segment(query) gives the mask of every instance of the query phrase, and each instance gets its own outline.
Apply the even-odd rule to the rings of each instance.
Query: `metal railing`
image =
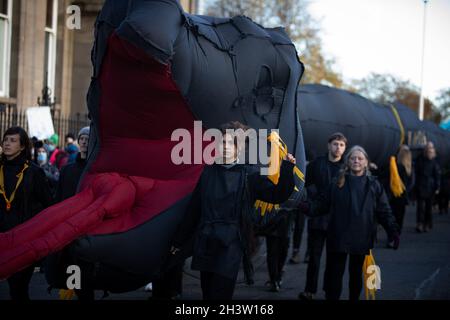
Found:
[[[28,131],[28,121],[27,119],[26,110],[18,110],[15,99],[2,99],[0,101],[0,140],[5,131],[12,126],[19,126]],[[82,127],[89,126],[90,122],[87,114],[76,113],[76,114],[69,116],[58,114],[52,116],[55,132],[59,135],[61,143],[63,143],[65,135],[69,133],[73,133],[76,136],[79,131]]]

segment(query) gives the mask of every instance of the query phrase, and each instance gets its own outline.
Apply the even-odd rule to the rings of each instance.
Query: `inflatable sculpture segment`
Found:
[[[88,95],[88,107],[92,121],[87,170],[83,176],[77,195],[44,211],[26,223],[0,236],[0,278],[5,278],[25,267],[51,254],[46,276],[52,286],[63,286],[64,265],[75,264],[82,266],[82,285],[117,292],[133,290],[157,277],[169,248],[171,238],[179,222],[185,213],[189,198],[202,172],[203,164],[174,165],[170,158],[172,149],[177,142],[171,141],[171,134],[176,129],[184,128],[193,133],[194,120],[201,120],[204,128],[218,128],[221,123],[236,120],[256,129],[280,129],[280,136],[297,159],[298,169],[304,173],[305,161],[302,133],[297,108],[297,87],[303,72],[303,67],[290,40],[281,28],[265,29],[243,16],[223,19],[186,14],[176,0],[108,0],[96,21],[95,44],[92,51],[93,75]],[[299,198],[303,182],[297,178],[297,193],[293,198]]]
[[[337,131],[344,133],[351,145],[357,144],[363,146],[367,151],[372,161],[380,167],[388,165],[390,156],[396,155],[400,144],[408,144],[417,154],[427,141],[432,141],[435,145],[441,165],[446,165],[450,160],[450,133],[429,121],[420,121],[414,111],[408,107],[397,102],[390,105],[384,105],[373,102],[357,94],[343,90],[315,84],[300,86],[298,90],[298,104],[300,108],[299,116],[305,139],[305,149],[308,154],[309,160],[327,152],[326,141],[331,134]]]

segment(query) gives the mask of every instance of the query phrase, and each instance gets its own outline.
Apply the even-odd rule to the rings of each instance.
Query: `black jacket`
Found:
[[[272,203],[281,203],[287,200],[294,189],[293,164],[283,161],[279,182],[276,186],[265,176],[260,176],[259,171],[255,166],[237,164],[228,168],[224,166],[214,164],[205,168],[194,192],[186,215],[179,227],[173,242],[174,247],[182,247],[194,234],[195,240],[193,252],[192,269],[217,273],[225,277],[234,278],[237,274],[246,246],[247,231],[243,227],[243,220],[248,220],[248,215],[255,212],[253,205],[256,199]]]
[[[418,198],[429,198],[433,196],[436,191],[440,189],[440,182],[441,178],[440,173],[440,167],[436,159],[429,160],[429,159],[421,155],[417,160],[415,165],[416,181],[416,194]]]
[[[440,188],[440,195],[443,196],[449,196],[450,194],[450,165],[449,165],[442,170]]]
[[[336,163],[333,163],[328,160],[328,154],[317,158],[307,165],[306,172],[306,178],[305,187],[310,188],[313,186],[318,193],[324,193],[328,189],[334,178],[336,178],[338,174],[343,162],[342,160]],[[319,230],[326,231],[328,226],[329,215],[323,215],[308,219],[308,229],[313,230]],[[336,166],[338,169],[332,167]]]
[[[75,195],[77,190],[78,185],[82,174],[86,166],[86,160],[81,158],[80,154],[78,154],[75,162],[67,165],[62,168],[60,174],[58,185],[56,190],[56,194],[55,199],[57,203],[69,198]]]
[[[349,175],[347,175],[345,185],[340,189],[336,183],[332,183],[328,191],[322,194],[314,201],[312,207],[316,209],[311,211],[307,214],[312,215],[326,214],[329,211],[330,218],[327,235],[327,249],[331,252],[337,252],[353,254],[368,254],[369,250],[373,248],[378,222],[387,230],[390,236],[398,232],[398,227],[392,214],[385,191],[376,177],[370,176],[365,177],[365,181],[362,185],[364,189],[356,190],[352,190],[349,181]],[[362,195],[360,209],[355,209],[354,202],[356,193]]]
[[[6,191],[6,195],[9,199],[18,181],[17,174],[21,172],[26,161],[29,167],[25,170],[23,179],[16,192],[15,198],[11,204],[11,208],[8,212],[6,209],[6,203],[3,196],[0,196],[0,232],[5,232],[28,220],[52,204],[53,200],[47,179],[44,171],[35,164],[28,160],[22,155],[21,155],[10,161],[6,160],[2,163],[4,174],[4,182]]]

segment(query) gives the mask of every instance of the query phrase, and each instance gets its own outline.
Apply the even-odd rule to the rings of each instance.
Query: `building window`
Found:
[[[57,33],[57,26],[58,4],[58,0],[47,0],[46,26],[45,29],[45,42],[44,71],[45,69],[44,78],[44,83],[50,88],[51,92],[51,97],[54,98],[55,83],[56,63],[56,55]]]
[[[11,31],[12,9],[12,0],[0,0],[0,96],[4,97],[8,97],[9,93],[9,71],[11,43]]]

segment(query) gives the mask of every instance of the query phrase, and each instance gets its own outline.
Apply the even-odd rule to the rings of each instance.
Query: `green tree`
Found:
[[[334,60],[325,58],[322,47],[322,42],[320,38],[320,24],[309,14],[308,9],[309,1],[291,0],[212,0],[206,9],[206,14],[214,16],[230,17],[238,15],[244,15],[249,17],[257,23],[266,27],[271,27],[284,26],[286,32],[296,46],[298,52],[301,60],[305,66],[305,72],[301,83],[320,83],[339,87],[343,86],[342,76],[333,70]]]
[[[372,73],[364,79],[353,81],[352,86],[356,89],[355,91],[365,97],[378,103],[387,104],[397,101],[411,108],[414,112],[418,113],[420,97],[420,89],[409,81],[401,79],[390,74],[384,74]],[[439,123],[441,119],[441,114],[430,99],[425,98],[424,103],[424,118],[435,122]]]
[[[437,104],[437,110],[440,112],[442,119],[446,119],[450,118],[450,88],[445,88],[447,89],[442,89],[436,100]]]

